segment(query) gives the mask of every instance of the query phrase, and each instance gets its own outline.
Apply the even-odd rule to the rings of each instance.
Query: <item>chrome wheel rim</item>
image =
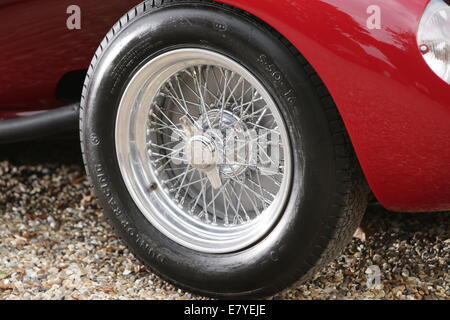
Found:
[[[286,125],[276,104],[261,82],[240,64],[221,54],[201,49],[182,49],[171,51],[154,58],[139,69],[129,83],[122,97],[116,118],[115,135],[117,159],[124,182],[132,198],[142,213],[153,226],[176,243],[197,251],[209,253],[228,253],[244,249],[266,236],[276,223],[283,212],[290,192],[292,175],[292,158],[290,141]]]

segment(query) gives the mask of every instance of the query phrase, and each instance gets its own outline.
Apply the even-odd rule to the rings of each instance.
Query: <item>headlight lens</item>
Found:
[[[450,84],[450,7],[447,0],[431,0],[421,20],[418,35],[418,42],[419,48],[422,53],[424,58],[433,71],[446,82]]]

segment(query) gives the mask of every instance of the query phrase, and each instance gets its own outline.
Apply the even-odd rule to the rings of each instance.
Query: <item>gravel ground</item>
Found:
[[[145,269],[120,242],[110,228],[89,189],[76,142],[63,140],[3,146],[0,162],[0,299],[196,299],[201,298],[176,289]],[[370,206],[361,227],[363,232],[351,242],[340,257],[326,267],[306,284],[296,286],[272,298],[277,299],[450,299],[450,213],[412,214],[402,214],[389,212],[378,206]],[[378,266],[381,271],[381,284],[370,290],[367,286],[368,269],[372,266]]]

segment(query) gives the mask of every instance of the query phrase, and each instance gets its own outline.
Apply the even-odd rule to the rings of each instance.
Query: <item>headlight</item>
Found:
[[[418,35],[418,42],[419,48],[425,60],[433,71],[446,82],[450,84],[450,9],[449,0],[431,0],[421,20]]]

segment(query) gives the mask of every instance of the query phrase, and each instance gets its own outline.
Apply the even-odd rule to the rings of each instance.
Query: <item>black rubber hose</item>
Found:
[[[0,121],[0,144],[31,140],[56,134],[74,131],[78,129],[79,109],[79,104],[75,104],[63,107],[62,107],[37,114],[32,116],[28,116],[16,119]]]

